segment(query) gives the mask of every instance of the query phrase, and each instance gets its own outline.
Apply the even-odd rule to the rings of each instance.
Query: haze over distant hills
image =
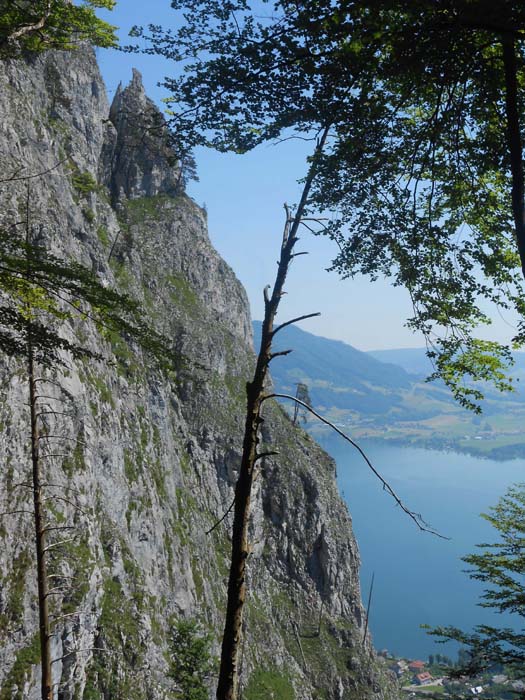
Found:
[[[410,374],[419,376],[425,378],[431,374],[433,370],[432,364],[426,353],[426,348],[400,348],[398,349],[376,350],[366,352],[366,354],[381,362],[392,363],[401,367]],[[515,364],[511,371],[511,375],[516,378],[525,383],[525,352],[514,352]]]
[[[486,398],[482,405],[483,414],[478,416],[459,407],[446,388],[439,382],[428,383],[423,380],[433,371],[424,349],[400,349],[363,352],[343,342],[319,337],[294,326],[282,330],[275,338],[275,350],[293,349],[293,353],[283,358],[276,358],[272,363],[271,372],[276,388],[284,393],[295,393],[296,384],[301,381],[308,385],[313,406],[340,426],[349,430],[353,436],[460,450],[502,458],[525,454],[525,438],[522,434],[525,416],[525,396],[523,391],[512,394],[499,394],[487,387]],[[519,353],[513,375],[525,379],[525,353]],[[308,421],[308,430],[316,435],[325,431],[314,419]],[[253,325],[256,345],[260,340],[261,323],[257,321]]]

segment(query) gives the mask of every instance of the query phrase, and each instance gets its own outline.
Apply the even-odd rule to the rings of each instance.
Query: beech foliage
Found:
[[[133,35],[148,38],[148,51],[175,61],[173,75],[165,79],[173,131],[182,143],[244,152],[271,138],[314,138],[329,124],[330,134],[309,201],[310,209],[331,213],[331,220],[322,231],[339,245],[332,267],[344,278],[363,273],[374,279],[384,275],[409,291],[414,311],[407,325],[424,333],[438,375],[449,385],[459,401],[474,410],[483,393],[471,380],[492,380],[500,390],[512,388],[505,372],[511,362],[511,345],[518,348],[525,340],[523,319],[509,344],[476,339],[474,329],[490,322],[487,304],[524,319],[525,301],[522,271],[525,267],[525,212],[523,201],[522,125],[519,116],[524,110],[525,60],[525,6],[511,0],[392,0],[388,2],[349,0],[265,1],[173,0],[176,29],[134,27]]]
[[[16,55],[21,51],[30,51],[37,52],[52,48],[59,49],[72,49],[82,41],[88,41],[98,46],[108,47],[116,45],[115,27],[97,17],[96,10],[100,8],[111,10],[115,5],[115,0],[86,0],[74,3],[67,0],[0,0],[0,56]]]

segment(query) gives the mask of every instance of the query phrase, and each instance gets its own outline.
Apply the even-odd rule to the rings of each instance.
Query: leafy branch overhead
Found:
[[[516,347],[525,342],[525,291],[521,268],[525,271],[525,218],[522,154],[525,58],[525,7],[517,2],[478,0],[397,0],[391,3],[347,0],[335,4],[329,0],[302,3],[201,0],[194,2],[175,0],[171,4],[180,15],[179,29],[166,31],[157,26],[134,29],[134,35],[148,38],[148,51],[176,61],[175,75],[164,80],[171,93],[172,128],[185,143],[243,152],[276,137],[314,138],[324,124],[331,123],[330,133],[308,204],[310,208],[334,213],[323,232],[339,246],[332,268],[345,278],[364,273],[373,279],[384,276],[408,290],[414,311],[407,325],[425,335],[437,372],[464,405],[474,408],[481,393],[465,380],[493,380],[500,389],[510,388],[505,373],[510,363],[510,345],[480,342],[473,334],[478,326],[491,323],[487,306],[515,314],[520,320],[512,341]]]
[[[67,0],[3,0],[0,3],[0,57],[16,55],[24,50],[37,52],[53,48],[58,49],[72,49],[82,41],[88,41],[98,46],[110,47],[116,44],[115,27],[97,17],[96,9],[103,8],[111,11],[115,5],[115,0],[85,0],[73,3]]]

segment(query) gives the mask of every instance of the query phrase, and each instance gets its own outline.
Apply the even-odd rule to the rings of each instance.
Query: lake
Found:
[[[454,643],[438,644],[419,625],[453,625],[467,630],[483,622],[502,623],[501,617],[476,605],[483,586],[463,573],[467,566],[459,557],[474,551],[477,543],[495,541],[496,531],[479,515],[493,505],[512,483],[525,482],[525,459],[499,462],[459,454],[374,444],[362,444],[370,459],[410,509],[421,514],[434,529],[451,538],[448,542],[420,530],[384,491],[359,454],[341,439],[334,437],[322,441],[323,446],[336,459],[339,487],[351,513],[362,560],[361,579],[363,600],[366,605],[373,571],[375,576],[369,625],[376,650],[386,648],[395,655],[425,659],[429,654],[441,653],[455,658],[457,647]]]

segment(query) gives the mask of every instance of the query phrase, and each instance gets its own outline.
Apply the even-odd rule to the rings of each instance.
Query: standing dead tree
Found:
[[[268,287],[264,290],[265,312],[262,328],[261,344],[252,381],[247,383],[247,404],[242,456],[238,480],[235,489],[234,514],[231,562],[228,587],[228,596],[225,625],[222,643],[221,660],[216,700],[238,700],[239,665],[242,636],[243,610],[246,597],[246,562],[249,554],[248,529],[251,505],[252,487],[256,462],[267,454],[258,451],[258,432],[262,421],[261,410],[265,392],[265,383],[270,362],[278,355],[286,355],[289,351],[273,353],[272,348],[273,337],[284,327],[301,320],[319,315],[315,313],[296,318],[274,328],[274,322],[284,290],[284,286],[290,264],[300,253],[294,253],[294,247],[298,240],[298,231],[304,214],[318,162],[328,135],[328,125],[322,133],[313,156],[300,201],[295,214],[291,215],[289,208],[285,205],[286,217],[277,274],[271,295]]]
[[[297,385],[295,397],[308,405],[311,405],[311,400],[307,384],[298,381]],[[298,402],[295,402],[294,405],[292,422],[295,426],[297,423],[300,416],[305,423],[306,419],[306,413]]]
[[[249,554],[248,529],[251,507],[251,498],[256,462],[262,458],[277,453],[258,451],[260,425],[263,421],[261,413],[264,402],[270,398],[292,399],[300,409],[310,412],[332,428],[358,450],[387,492],[420,529],[442,537],[428,527],[420,515],[407,508],[390,486],[374,467],[362,449],[349,437],[315,411],[309,404],[297,397],[282,394],[265,392],[265,384],[270,363],[275,357],[289,354],[291,350],[273,352],[272,347],[273,339],[280,330],[294,323],[319,315],[318,313],[307,314],[274,326],[275,319],[284,290],[285,281],[292,260],[303,253],[294,252],[312,184],[315,178],[316,168],[328,135],[329,126],[323,130],[314,153],[298,207],[293,216],[285,204],[286,218],[277,273],[271,295],[268,287],[264,290],[265,312],[262,328],[261,341],[255,370],[252,381],[247,383],[247,407],[241,464],[232,505],[209,532],[216,528],[233,508],[234,516],[232,535],[232,549],[225,624],[222,642],[220,670],[216,696],[217,700],[238,700],[243,627],[243,611],[247,593],[246,580],[246,564]]]
[[[37,392],[35,370],[34,351],[30,332],[28,334],[27,373],[29,388],[29,398],[31,433],[31,455],[33,487],[34,519],[37,569],[39,624],[41,659],[41,694],[42,700],[52,700],[53,694],[51,646],[51,638],[49,616],[49,592],[46,553],[46,537],[47,531],[45,519],[44,501],[42,491],[42,471],[40,449],[40,437],[37,418]]]

